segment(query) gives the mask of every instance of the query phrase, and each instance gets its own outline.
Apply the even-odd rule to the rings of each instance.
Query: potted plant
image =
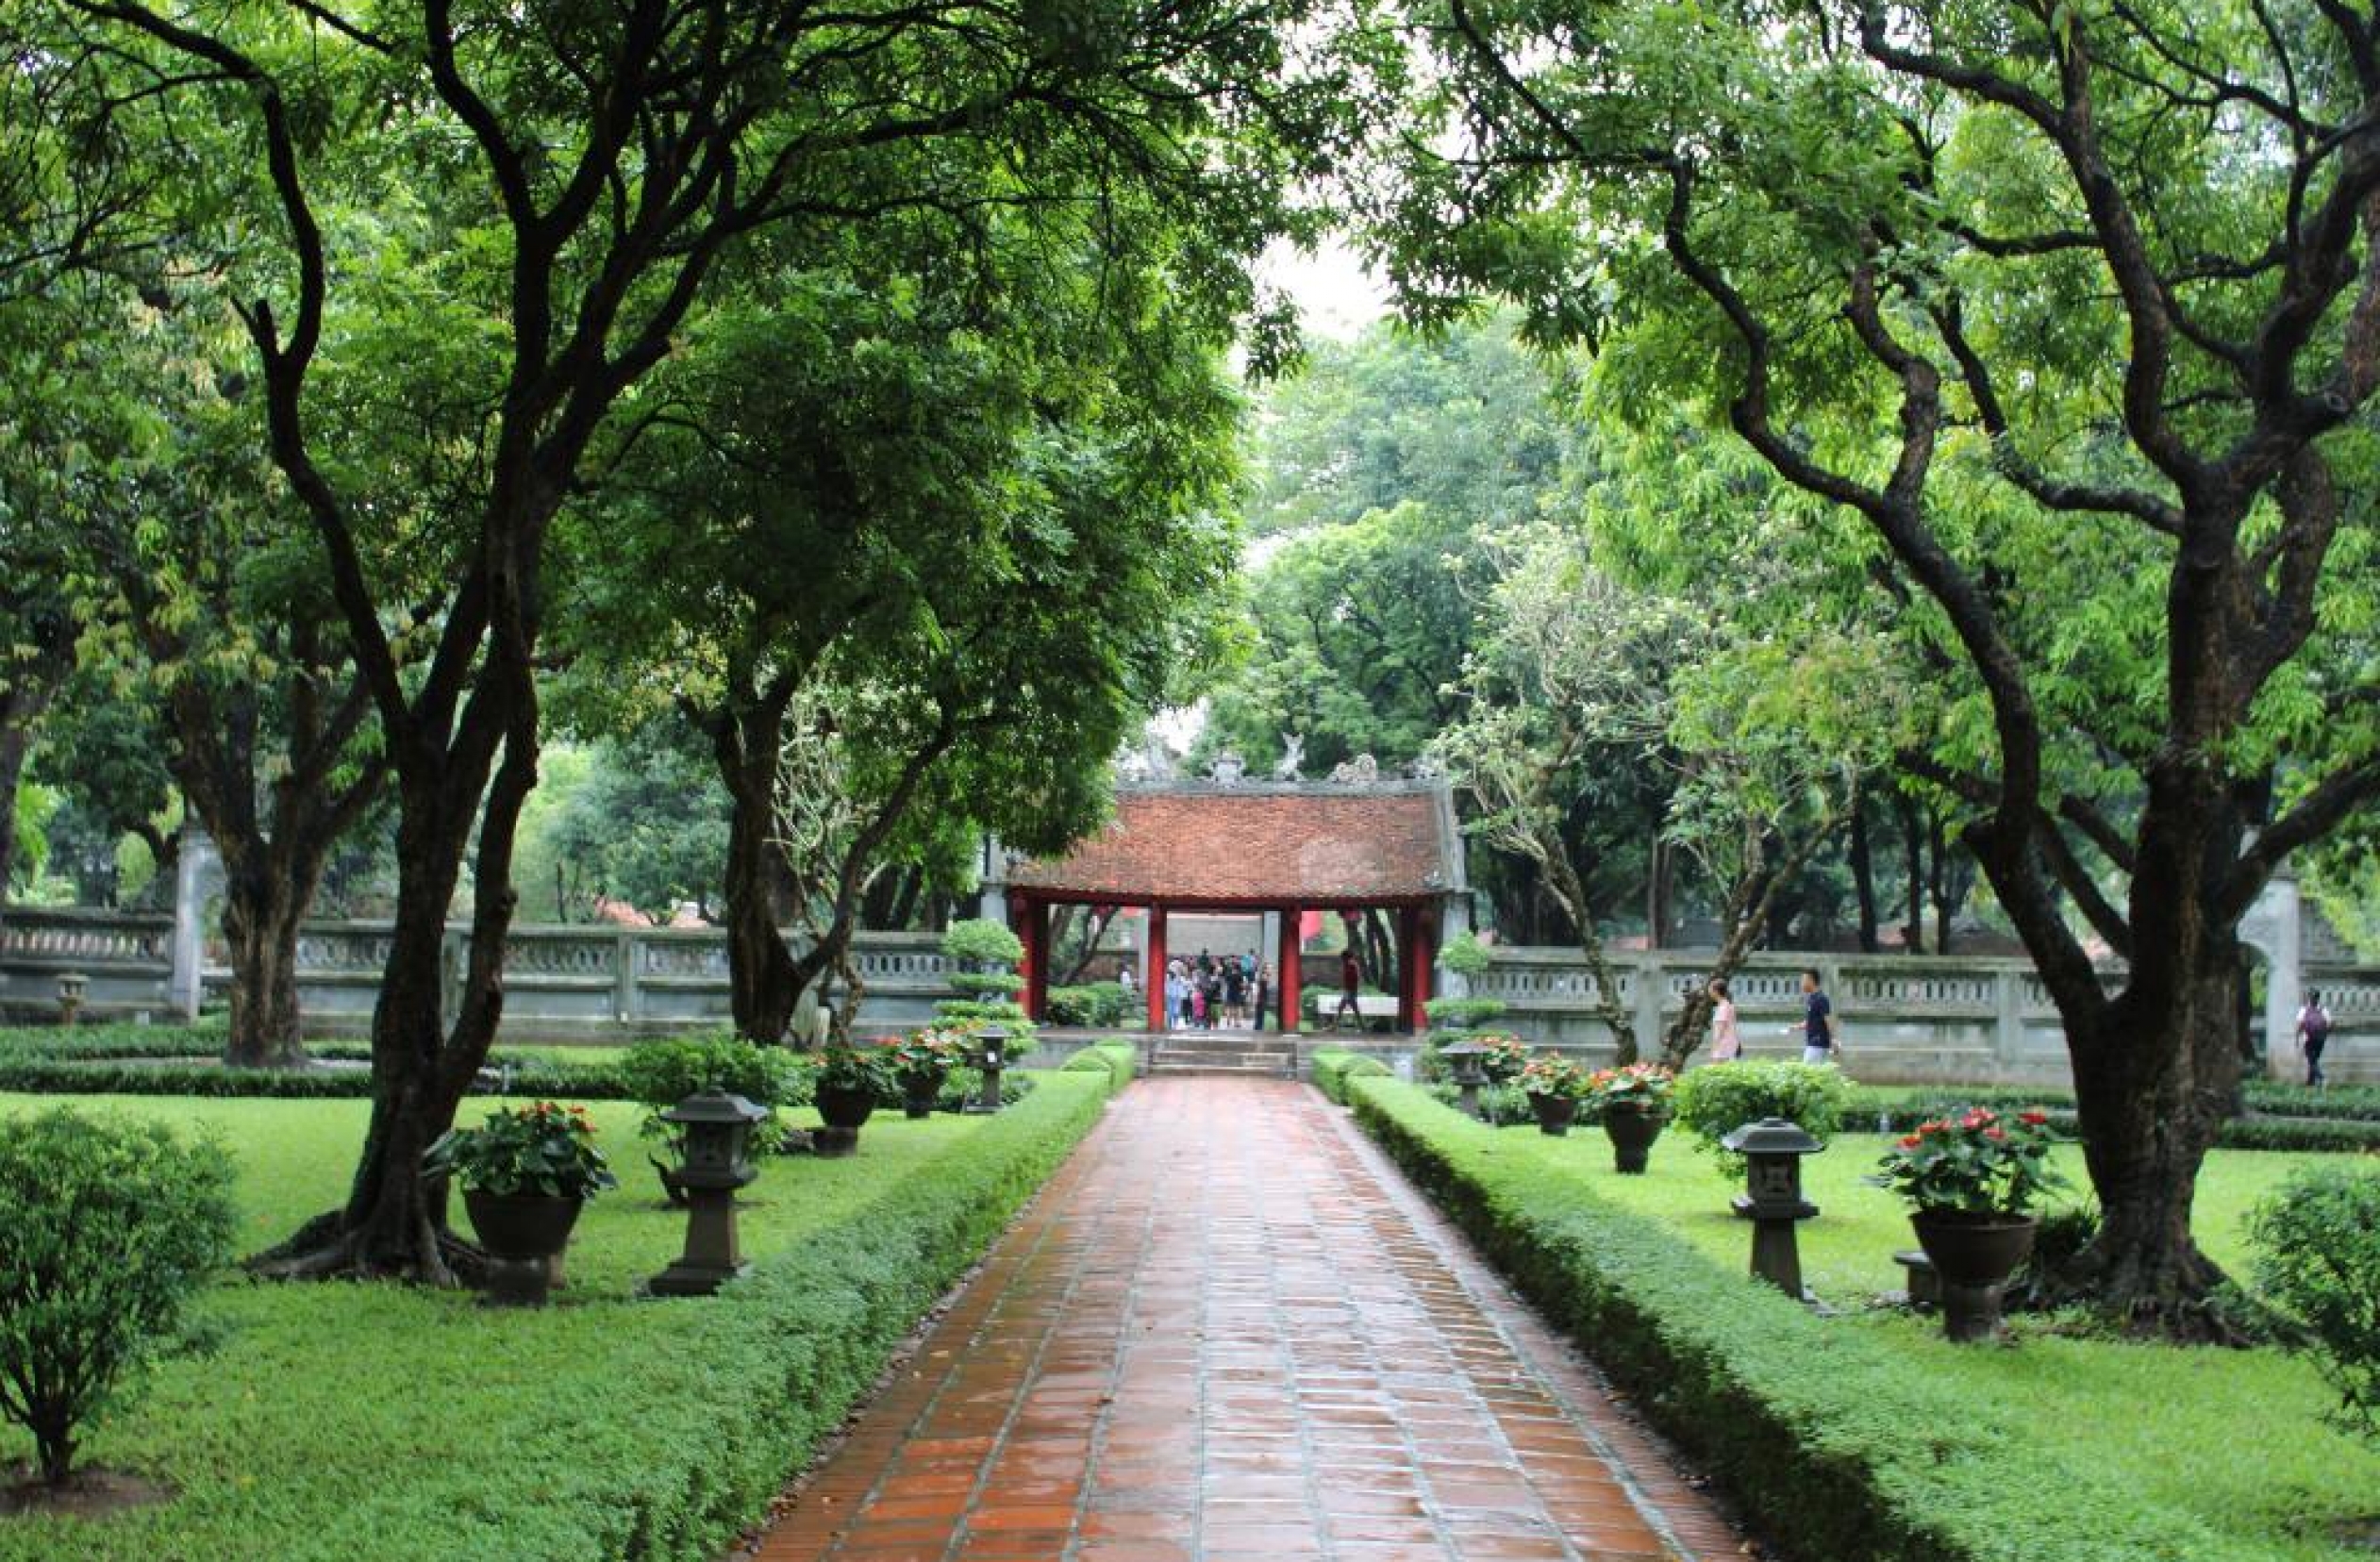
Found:
[[[1565,1138],[1589,1089],[1587,1073],[1579,1065],[1556,1053],[1543,1052],[1531,1058],[1523,1068],[1518,1082],[1537,1117],[1541,1134]]]
[[[858,1132],[879,1103],[891,1100],[899,1088],[893,1055],[898,1043],[887,1039],[858,1046],[834,1045],[822,1051],[816,1075],[814,1102],[824,1127],[813,1137],[813,1150],[821,1155],[846,1155],[856,1150]]]
[[[489,1288],[491,1302],[536,1306],[544,1304],[555,1268],[587,1199],[618,1184],[594,1139],[596,1130],[584,1106],[540,1102],[525,1107],[505,1107],[488,1114],[482,1128],[450,1130],[428,1149],[424,1161],[429,1172],[458,1184],[475,1233],[491,1258]]]
[[[952,1070],[964,1064],[972,1055],[964,1030],[957,1027],[925,1027],[892,1044],[891,1060],[900,1088],[906,1117],[914,1120],[929,1118],[936,1108],[942,1088]]]
[[[2000,1290],[2032,1251],[2039,1223],[2031,1210],[2040,1195],[2067,1185],[2048,1157],[2055,1142],[2045,1113],[2034,1108],[2005,1116],[1982,1106],[1922,1122],[1887,1151],[1872,1182],[1896,1193],[1912,1206],[1911,1224],[1944,1289],[1946,1332],[1955,1339],[1981,1339],[1997,1334]]]
[[[1616,1172],[1624,1174],[1642,1174],[1648,1169],[1650,1150],[1667,1122],[1674,1076],[1669,1069],[1656,1064],[1639,1063],[1596,1072],[1588,1078],[1586,1094],[1614,1148]]]

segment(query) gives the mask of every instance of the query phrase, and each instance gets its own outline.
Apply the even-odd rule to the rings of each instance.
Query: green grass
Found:
[[[169,1480],[182,1494],[171,1504],[103,1520],[0,1520],[0,1559],[222,1557],[712,1557],[865,1388],[892,1345],[1095,1117],[1109,1082],[1098,1072],[1049,1077],[1030,1100],[994,1119],[876,1115],[850,1159],[773,1158],[744,1199],[741,1238],[759,1272],[716,1299],[634,1300],[630,1288],[678,1254],[685,1217],[664,1207],[625,1103],[592,1106],[624,1187],[590,1206],[569,1254],[569,1288],[542,1313],[484,1310],[472,1296],[378,1284],[276,1285],[226,1280],[204,1308],[221,1337],[210,1354],[166,1363],[137,1404],[91,1437],[84,1457]],[[339,1200],[365,1123],[365,1103],[144,1098],[75,1100],[81,1108],[152,1116],[221,1135],[240,1162],[242,1242],[260,1247]],[[0,1096],[0,1112],[37,1111],[62,1098]],[[0,1460],[23,1456],[30,1440],[0,1430]]]
[[[2018,1419],[2060,1466],[2091,1470],[2146,1502],[2193,1516],[2219,1542],[2207,1562],[2251,1557],[2328,1562],[2360,1554],[2326,1541],[2326,1525],[2380,1512],[2380,1453],[2322,1424],[2331,1399],[2308,1364],[2275,1351],[2188,1350],[2054,1333],[2039,1320],[2024,1322],[2013,1346],[1956,1348],[1940,1338],[1937,1322],[1867,1305],[1901,1282],[1890,1254],[1915,1245],[1903,1207],[1883,1190],[1863,1184],[1887,1140],[1848,1134],[1805,1163],[1805,1188],[1822,1215],[1801,1228],[1806,1278],[1824,1300],[1846,1310],[1825,1327],[1866,1337],[1907,1361],[1934,1385]],[[1433,1103],[1427,1106],[1495,1164],[1495,1174],[1556,1207],[1614,1208],[1650,1219],[1726,1270],[1740,1273],[1748,1256],[1750,1229],[1726,1207],[1740,1186],[1681,1133],[1663,1136],[1645,1177],[1615,1175],[1607,1139],[1590,1127],[1559,1140],[1524,1128],[1486,1135]],[[2237,1274],[2247,1268],[2246,1211],[2312,1155],[2220,1151],[2211,1155],[2197,1196],[2196,1227],[2207,1253]],[[1410,1088],[1363,1082],[1363,1092],[1394,1091],[1398,1114],[1438,1138]],[[2078,1187],[2084,1185],[2077,1152],[2062,1155]],[[1725,1288],[1714,1288],[1709,1304],[1727,1306]]]

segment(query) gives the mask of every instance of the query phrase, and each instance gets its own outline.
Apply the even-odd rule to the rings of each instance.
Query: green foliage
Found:
[[[948,1113],[966,1113],[983,1099],[983,1076],[981,1072],[972,1067],[959,1067],[952,1070],[943,1079],[937,1100],[937,1110]],[[1035,1075],[1010,1068],[1001,1074],[1000,1098],[1004,1109],[1026,1098],[1038,1088],[1039,1081]],[[1113,1070],[1108,1070],[1109,1078],[1113,1081]]]
[[[1124,994],[1120,983],[1105,982],[1074,987],[1054,987],[1046,994],[1045,1016],[1050,1023],[1063,1026],[1103,1028],[1115,1027],[1124,1021]]]
[[[1328,1099],[1342,1105],[1349,1105],[1348,1086],[1352,1080],[1364,1077],[1393,1077],[1393,1070],[1375,1056],[1334,1048],[1323,1048],[1311,1054],[1309,1065],[1312,1081]]]
[[[220,1341],[211,1359],[164,1363],[142,1404],[95,1432],[87,1457],[171,1480],[182,1500],[104,1521],[21,1517],[0,1526],[5,1562],[136,1562],[144,1557],[269,1556],[290,1562],[467,1556],[485,1562],[565,1562],[595,1555],[656,1562],[712,1562],[752,1525],[875,1384],[892,1354],[1098,1118],[1108,1087],[1096,1074],[1058,1075],[1000,1117],[871,1123],[859,1156],[771,1161],[741,1212],[742,1246],[756,1271],[723,1297],[674,1302],[637,1299],[635,1287],[683,1247],[684,1220],[644,1199],[596,1200],[578,1223],[566,1302],[535,1320],[479,1307],[471,1294],[374,1286],[218,1288],[207,1304]],[[215,1125],[238,1152],[243,1243],[276,1238],[343,1194],[368,1110],[364,1103],[140,1103],[140,1113]],[[639,1107],[595,1107],[607,1135],[631,1133]],[[260,1447],[305,1448],[308,1456],[258,1471]],[[0,1460],[25,1452],[0,1435]]]
[[[1818,1315],[1741,1273],[1741,1225],[1716,1206],[1712,1221],[1733,1257],[1723,1262],[1681,1241],[1675,1222],[1615,1208],[1598,1190],[1631,1179],[1597,1175],[1562,1141],[1516,1140],[1436,1109],[1410,1088],[1364,1079],[1352,1087],[1357,1120],[1543,1311],[1596,1354],[1599,1365],[1742,1506],[1756,1528],[1796,1554],[1888,1562],[2272,1562],[2312,1554],[2293,1548],[2289,1513],[2198,1512],[2105,1471],[2109,1450],[2066,1439],[2039,1411],[2046,1373],[2096,1375],[2102,1411],[2136,1431],[2125,1467],[2173,1458],[2161,1424],[2142,1421],[2133,1371],[2171,1354],[2177,1366],[2151,1391],[2189,1399],[2205,1375],[2196,1354],[2101,1344],[2030,1342],[2008,1362],[1958,1363],[1956,1350],[1916,1330],[1891,1333]],[[2237,1485],[2261,1485],[2230,1427],[2215,1431]],[[2354,1503],[2338,1483],[2327,1483],[2324,1502]],[[2286,1458],[2258,1440],[2257,1457]]]
[[[820,1053],[814,1079],[815,1089],[868,1093],[883,1105],[898,1105],[902,1093],[896,1057],[897,1042],[871,1042],[853,1045],[828,1046]]]
[[[1007,972],[980,972],[957,971],[947,973],[945,980],[953,989],[972,997],[987,997],[992,995],[1009,995],[1022,991],[1026,984],[1023,976]]]
[[[2006,1117],[1977,1106],[1922,1122],[1884,1153],[1877,1181],[1920,1211],[2007,1215],[2027,1215],[2041,1197],[2067,1185],[2049,1161],[2053,1137],[2046,1113],[2032,1108]]]
[[[990,965],[1012,967],[1024,957],[1023,940],[1004,922],[990,919],[962,919],[952,922],[940,945],[943,956],[965,967]]]
[[[1475,932],[1468,929],[1447,941],[1440,953],[1439,961],[1450,971],[1468,978],[1474,978],[1486,974],[1492,963],[1492,955],[1488,946],[1479,939]]]
[[[1137,1055],[1133,1045],[1122,1043],[1104,1043],[1080,1050],[1067,1060],[1062,1072],[1095,1072],[1107,1073],[1114,1088],[1120,1089],[1134,1079],[1137,1072]]]
[[[615,1067],[631,1098],[657,1110],[675,1105],[687,1096],[711,1089],[724,1090],[769,1107],[805,1105],[815,1077],[800,1056],[783,1048],[763,1046],[731,1035],[694,1039],[654,1039],[632,1045]]]
[[[185,1145],[163,1124],[131,1119],[100,1119],[59,1108],[0,1122],[0,1415],[34,1435],[41,1474],[53,1486],[68,1478],[82,1431],[103,1414],[125,1404],[140,1371],[177,1339],[190,1302],[211,1271],[229,1261],[234,1223],[232,1162],[219,1144]]]
[[[424,1169],[434,1177],[452,1180],[465,1189],[503,1196],[525,1195],[584,1199],[619,1185],[602,1151],[595,1145],[596,1127],[584,1107],[540,1101],[524,1107],[501,1107],[487,1114],[482,1128],[455,1128],[442,1135],[424,1153]]]
[[[1578,1101],[1588,1099],[1592,1089],[1589,1074],[1582,1066],[1558,1053],[1544,1051],[1534,1055],[1523,1068],[1516,1082],[1525,1095]]]
[[[320,1043],[310,1048],[315,1066],[295,1070],[227,1069],[209,1060],[224,1051],[225,1031],[219,1022],[193,1026],[140,1025],[0,1028],[0,1090],[47,1094],[100,1094],[324,1100],[370,1097],[373,1083],[369,1070],[321,1066],[368,1061],[369,1050],[352,1043]],[[487,1089],[523,1095],[597,1100],[637,1099],[617,1060],[598,1049],[497,1049],[491,1054],[480,1081]]]
[[[1721,1157],[1723,1164],[1738,1170],[1741,1160],[1720,1149],[1720,1141],[1739,1125],[1769,1117],[1786,1118],[1823,1142],[1843,1124],[1853,1088],[1838,1067],[1779,1060],[1742,1060],[1691,1070],[1679,1078],[1673,1096],[1673,1120],[1695,1134],[1704,1149]]]
[[[1425,1005],[1426,1015],[1433,1024],[1460,1029],[1465,1029],[1488,1023],[1501,1017],[1508,1006],[1503,1000],[1476,997],[1443,997],[1429,999]]]
[[[2380,1169],[2339,1167],[2303,1172],[2252,1214],[2251,1230],[2258,1248],[2255,1271],[2256,1288],[2302,1327],[2304,1343],[2340,1399],[2336,1422],[2380,1446]]]

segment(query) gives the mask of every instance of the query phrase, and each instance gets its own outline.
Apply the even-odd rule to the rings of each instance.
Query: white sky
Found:
[[[1307,334],[1344,341],[1357,335],[1365,326],[1388,312],[1387,290],[1352,249],[1332,239],[1311,255],[1302,254],[1285,242],[1276,242],[1265,255],[1257,269],[1259,279],[1287,292],[1297,303]]]

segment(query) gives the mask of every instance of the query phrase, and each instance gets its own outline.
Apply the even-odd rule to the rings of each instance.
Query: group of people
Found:
[[[1783,1027],[1786,1035],[1799,1034],[1803,1042],[1803,1062],[1814,1065],[1838,1061],[1839,1043],[1822,973],[1814,968],[1803,971],[1801,981],[1805,1015],[1799,1023]],[[1712,1003],[1710,1060],[1715,1063],[1733,1061],[1743,1056],[1743,1042],[1728,980],[1714,976],[1706,989]]]
[[[1262,1028],[1268,1009],[1273,1006],[1276,985],[1274,968],[1251,954],[1214,955],[1203,949],[1193,960],[1173,959],[1167,966],[1164,992],[1169,1029]]]

